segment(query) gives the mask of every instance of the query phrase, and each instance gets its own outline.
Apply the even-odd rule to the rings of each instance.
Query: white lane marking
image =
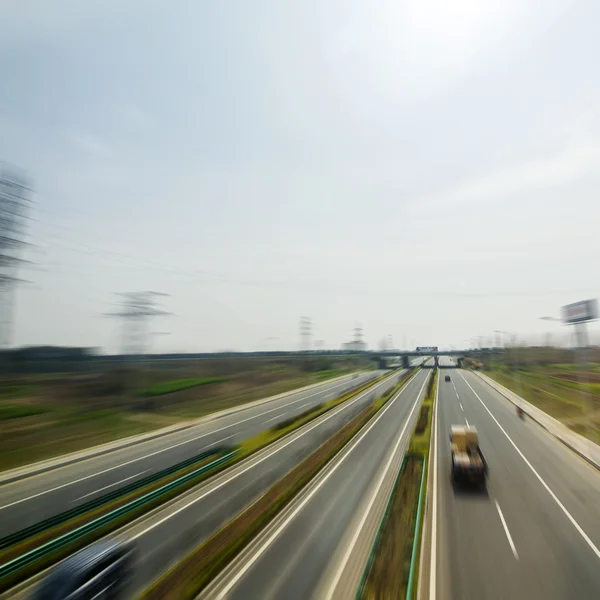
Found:
[[[470,425],[467,418],[465,416],[465,421],[467,426],[470,427]]]
[[[235,433],[231,435],[227,436],[218,440],[217,440],[206,447],[207,448],[209,448],[227,440],[235,437]]]
[[[516,560],[520,560],[514,543],[508,528],[504,517],[500,507],[496,499],[495,504],[500,518],[506,535],[514,556]]]
[[[438,417],[439,409],[438,405],[439,385],[439,376],[436,391],[434,421],[433,444],[433,471],[432,522],[430,570],[429,593],[430,600],[435,600],[436,596],[436,591],[437,575],[436,571],[437,565],[437,516],[438,508],[437,504],[438,500],[438,444],[437,440],[438,432]]]
[[[167,515],[161,519],[155,522],[134,536],[130,538],[133,541],[143,536],[171,518],[184,511],[191,506],[229,483],[251,469],[255,467],[286,447],[299,439],[327,421],[374,391],[379,389],[389,382],[385,379],[374,387],[367,389],[355,398],[347,401],[342,404],[340,410],[333,409],[327,413],[325,418],[317,423],[311,422],[312,424],[303,432],[299,435],[290,439],[284,444],[267,453],[260,459],[250,464],[236,473],[232,474],[221,482]]]
[[[464,409],[462,403],[459,402],[460,409],[464,412]]]
[[[275,420],[280,418],[289,413],[283,413],[280,415],[278,415],[264,422],[267,423],[268,423]]]
[[[301,398],[289,403],[263,412],[258,415],[237,421],[234,423],[177,443],[167,447],[139,457],[90,474],[72,481],[65,483],[4,505],[0,506],[0,510],[25,502],[92,478],[123,467],[173,449],[236,426],[246,422],[263,416],[269,413],[285,408],[303,400],[322,394],[324,390]],[[348,383],[344,382],[329,389],[329,391],[340,387]],[[361,379],[356,385],[361,385],[365,381]]]
[[[149,471],[151,469],[147,469],[136,474],[129,477],[123,479],[112,484],[105,486],[94,491],[79,497],[72,501],[72,503],[90,496],[102,491],[106,490],[117,485],[119,485],[124,482],[139,476]]]
[[[599,559],[600,559],[600,551],[558,498],[540,475],[500,424],[488,408],[461,373],[460,375],[488,413],[511,444],[519,455],[524,461],[556,503],[571,523],[576,529]]]
[[[340,565],[327,592],[326,598],[331,598],[337,586],[353,550],[365,524],[367,518],[378,495],[393,461],[395,455],[401,443],[412,416],[419,403],[419,399],[429,378],[427,376],[417,395],[412,409],[405,421],[404,426],[391,453],[384,469],[366,508],[356,531],[349,544],[343,557]]]
[[[314,496],[318,492],[340,467],[348,457],[364,438],[391,407],[394,403],[407,388],[408,383],[395,397],[391,402],[388,402],[384,408],[361,434],[351,442],[351,445],[339,461],[319,482],[302,501],[291,513],[261,545],[242,567],[238,569],[235,574],[227,583],[217,596],[217,599],[225,598],[230,591],[263,554],[279,535],[299,513]],[[405,429],[415,408],[418,403],[418,397],[407,420],[404,429]]]

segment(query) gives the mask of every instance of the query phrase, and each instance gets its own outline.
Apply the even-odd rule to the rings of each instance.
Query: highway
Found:
[[[531,421],[517,418],[515,407],[473,373],[465,370],[441,370],[437,413],[434,458],[431,579],[429,585],[429,600],[502,598],[555,600],[600,598],[600,473]],[[450,460],[449,435],[452,424],[468,424],[477,428],[481,447],[490,468],[486,493],[454,489],[450,481]],[[451,382],[444,382],[444,374],[451,375]]]
[[[21,529],[113,490],[191,457],[213,446],[235,444],[271,427],[280,421],[291,417],[341,394],[380,375],[382,371],[362,372],[354,379],[352,375],[305,390],[291,392],[283,397],[261,405],[247,408],[233,414],[207,421],[187,429],[63,467],[0,486],[0,537]]]
[[[353,543],[359,544],[363,542],[362,530],[350,531],[364,506],[377,491],[382,471],[388,471],[393,457],[398,455],[398,467],[411,434],[430,370],[423,370],[414,377],[401,394],[390,400],[382,410],[299,495],[217,578],[200,597],[212,600],[226,598],[239,599],[258,598],[272,600],[280,598],[304,600],[311,597],[325,584],[325,591],[340,582],[334,573],[343,571],[346,562],[337,560],[338,553],[351,553],[354,549]],[[318,598],[330,597],[327,591]],[[351,540],[346,547],[349,531]],[[347,596],[352,598],[353,588]]]
[[[214,477],[180,497],[173,502],[121,531],[117,537],[134,542],[139,558],[132,586],[132,596],[140,592],[158,577],[257,498],[286,473],[312,452],[330,436],[376,398],[394,386],[404,372],[398,372],[393,376],[351,399],[233,467]]]

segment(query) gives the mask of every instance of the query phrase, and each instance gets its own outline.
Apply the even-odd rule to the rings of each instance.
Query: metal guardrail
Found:
[[[131,493],[192,465],[211,456],[215,456],[228,450],[228,447],[217,447],[185,460],[151,475],[119,488],[74,508],[39,522],[33,525],[8,535],[0,539],[0,550],[3,550],[73,519]]]
[[[421,479],[415,528],[411,558],[409,576],[406,595],[406,600],[411,600],[413,596],[413,591],[417,560],[419,552],[421,536],[421,526],[423,511],[423,501],[425,478],[425,474],[427,470],[427,466],[423,456],[420,456],[422,467]]]
[[[112,511],[72,531],[62,535],[0,566],[0,588],[3,588],[2,582],[6,577],[13,576],[21,570],[83,538],[114,521],[176,489],[180,486],[220,465],[232,459],[240,451],[236,449],[187,474]]]

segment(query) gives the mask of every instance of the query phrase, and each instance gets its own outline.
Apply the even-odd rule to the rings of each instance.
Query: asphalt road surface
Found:
[[[373,486],[395,445],[409,416],[416,417],[417,412],[412,410],[427,378],[431,374],[431,370],[422,370],[409,384],[400,396],[386,405],[387,411],[363,437],[314,495],[298,498],[298,509],[289,507],[290,516],[282,515],[282,524],[277,523],[243,555],[223,572],[214,585],[200,596],[213,600],[219,598],[273,600],[283,598],[287,600],[305,600],[312,597],[326,573],[356,514],[368,495],[372,493]],[[407,428],[404,433],[409,437],[411,433]]]
[[[85,502],[198,454],[212,446],[234,444],[270,428],[278,422],[289,418],[378,376],[383,372],[363,372],[355,379],[350,376],[309,390],[293,392],[280,399],[165,436],[21,480],[0,487],[0,537],[9,534]]]
[[[134,542],[139,558],[132,586],[132,591],[137,594],[209,536],[238,514],[284,475],[369,404],[396,384],[403,372],[399,372],[391,378],[377,384],[376,390],[369,390],[342,404],[287,437],[282,439],[245,461],[212,478],[163,509],[122,532],[119,536]]]
[[[435,589],[430,591],[430,598],[472,600],[489,599],[592,600],[600,597],[600,473],[531,421],[518,419],[515,407],[474,374],[468,371],[447,369],[440,379],[436,444],[437,503],[434,498],[434,530],[438,530],[433,540]],[[453,424],[476,426],[481,446],[489,467],[487,492],[454,489],[450,481],[450,429]],[[452,382],[444,382],[444,374],[450,374]]]

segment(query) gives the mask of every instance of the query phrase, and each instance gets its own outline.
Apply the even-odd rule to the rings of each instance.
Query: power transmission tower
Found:
[[[23,246],[27,245],[24,239],[25,235],[27,216],[31,201],[31,190],[28,176],[23,171],[5,163],[0,163],[0,350],[7,349],[11,343],[14,295],[17,284],[23,281],[17,277],[18,269],[22,264],[29,263],[20,257],[20,251]]]
[[[107,316],[114,316],[123,319],[123,353],[127,362],[141,361],[147,347],[148,329],[148,322],[151,317],[168,315],[172,314],[158,307],[156,301],[157,297],[169,296],[167,294],[151,291],[142,291],[117,294],[123,298],[120,310],[107,314]],[[125,387],[125,395],[127,395],[130,389],[135,386],[135,382],[128,377]]]
[[[357,343],[357,347],[361,347],[360,346],[363,342],[363,329],[358,322],[357,324],[356,322],[354,329],[354,341]]]
[[[304,316],[300,318],[300,336],[301,340],[300,349],[302,351],[309,351],[311,347],[311,343],[312,323],[310,317]]]

